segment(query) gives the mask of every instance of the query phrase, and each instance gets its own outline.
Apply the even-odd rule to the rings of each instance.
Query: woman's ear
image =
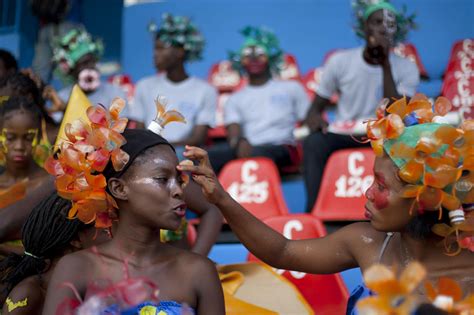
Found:
[[[125,183],[122,179],[115,178],[111,178],[108,182],[108,188],[114,198],[116,198],[120,200],[128,200],[128,189]]]

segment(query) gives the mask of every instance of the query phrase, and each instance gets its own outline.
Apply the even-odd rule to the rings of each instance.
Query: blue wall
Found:
[[[347,48],[362,44],[353,33],[351,27],[352,22],[350,0],[177,0],[133,5],[125,8],[123,14],[122,63],[124,72],[130,74],[135,81],[146,75],[154,73],[152,58],[152,36],[146,30],[147,24],[154,19],[159,24],[163,12],[190,16],[202,31],[207,41],[203,60],[189,65],[188,69],[192,74],[205,77],[211,64],[227,57],[226,51],[238,49],[243,40],[238,31],[246,25],[265,25],[276,32],[284,49],[296,55],[303,73],[320,64],[326,52],[335,48]],[[411,33],[409,40],[415,44],[431,77],[440,78],[446,64],[452,43],[456,40],[474,36],[474,0],[418,0],[406,1],[395,0],[394,5],[400,9],[403,3],[408,3],[408,12],[416,12],[419,29]]]

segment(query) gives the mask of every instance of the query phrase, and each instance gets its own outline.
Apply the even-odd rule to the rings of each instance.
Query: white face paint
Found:
[[[149,184],[153,184],[154,182],[155,181],[151,178],[139,178],[141,179],[137,179],[133,181],[137,184],[144,184],[148,185]]]
[[[361,238],[364,243],[369,244],[373,242],[373,239],[364,235],[361,235]]]
[[[387,34],[387,38],[392,42],[393,42],[394,36],[397,30],[397,27],[396,16],[393,12],[386,9],[383,9],[383,24],[385,28]]]

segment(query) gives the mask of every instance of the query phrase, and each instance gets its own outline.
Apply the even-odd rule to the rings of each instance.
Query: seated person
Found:
[[[196,26],[190,22],[188,18],[180,16],[172,16],[166,13],[161,26],[156,33],[153,58],[155,66],[160,73],[141,79],[136,85],[134,102],[129,111],[131,119],[141,122],[147,127],[154,118],[155,112],[154,101],[159,94],[167,98],[169,109],[174,109],[182,113],[186,120],[186,126],[173,125],[169,126],[164,130],[163,137],[173,144],[177,150],[178,158],[182,159],[182,151],[185,144],[200,146],[205,144],[208,128],[214,125],[217,97],[217,91],[205,81],[188,74],[184,63],[200,59],[204,45],[204,40]]]
[[[81,29],[74,29],[70,31],[56,43],[53,52],[53,59],[56,64],[56,72],[68,86],[62,89],[58,93],[50,86],[45,88],[44,96],[52,102],[51,112],[63,112],[66,108],[74,84],[78,84],[82,91],[85,93],[92,104],[100,104],[107,106],[112,103],[112,100],[116,97],[126,98],[124,91],[118,87],[107,82],[102,81],[100,77],[100,73],[97,67],[97,63],[103,51],[103,47],[101,41],[93,41],[90,34]],[[60,113],[59,115],[54,117],[59,120],[63,117]]]
[[[418,108],[424,117],[410,111],[403,101],[388,109],[389,116],[381,116],[367,126],[367,133],[377,155],[374,166],[375,181],[367,191],[366,216],[370,222],[352,223],[322,238],[301,240],[290,240],[261,222],[239,204],[223,189],[211,167],[206,152],[202,149],[188,146],[184,157],[197,161],[197,165],[179,165],[178,170],[191,173],[193,178],[202,188],[208,200],[218,206],[235,234],[250,252],[274,268],[318,274],[335,273],[358,267],[364,272],[372,265],[380,263],[390,267],[397,266],[402,269],[410,262],[416,260],[426,267],[428,280],[435,283],[441,277],[449,277],[458,282],[464,294],[474,294],[474,254],[472,245],[474,241],[474,182],[472,174],[472,142],[474,138],[474,121],[466,121],[458,129],[449,125],[431,122],[438,111],[431,112],[431,104],[426,98],[418,97]],[[369,294],[368,289],[362,285],[353,292],[349,301],[347,314],[352,314],[354,305],[358,299]],[[427,293],[422,289],[417,292],[422,302],[427,299]]]
[[[358,129],[363,130],[362,122],[373,116],[376,106],[381,99],[399,97],[403,95],[410,97],[414,95],[419,82],[419,73],[415,63],[391,53],[390,49],[396,41],[403,40],[413,22],[397,12],[393,6],[384,0],[380,0],[368,5],[359,2],[356,12],[359,24],[357,28],[357,34],[364,37],[366,42],[365,46],[337,52],[332,55],[325,66],[319,89],[306,118],[306,123],[312,132],[304,141],[303,153],[303,170],[307,195],[307,202],[306,211],[311,211],[316,200],[320,185],[325,164],[331,153],[336,150],[353,147],[358,147],[362,146],[350,136],[358,133]],[[336,121],[328,127],[322,116],[323,110],[330,105],[330,98],[335,93],[339,93],[339,100],[336,109]],[[356,123],[361,127],[346,129],[340,126],[347,122]]]
[[[176,168],[178,161],[173,146],[160,136],[149,130],[137,129],[123,131],[123,139],[119,132],[124,130],[117,125],[121,107],[116,103],[111,108],[111,121],[103,122],[107,115],[101,107],[97,106],[90,112],[93,121],[102,121],[101,128],[114,128],[106,147],[94,137],[86,137],[94,152],[88,152],[89,156],[97,157],[89,168],[72,170],[71,177],[61,183],[57,180],[57,189],[74,200],[72,210],[68,213],[86,222],[95,222],[96,227],[111,227],[112,221],[118,217],[117,227],[112,240],[98,246],[95,252],[84,250],[65,256],[58,262],[49,284],[43,314],[49,315],[55,314],[64,299],[77,299],[73,291],[60,288],[61,283],[69,282],[77,291],[78,297],[84,300],[89,284],[105,279],[114,283],[124,279],[124,258],[127,257],[129,273],[135,277],[144,277],[159,286],[159,302],[152,301],[133,307],[133,314],[140,313],[141,309],[153,307],[157,313],[180,314],[185,304],[193,308],[196,314],[224,314],[223,294],[214,264],[205,257],[158,241],[160,229],[177,230],[181,224],[186,210],[184,199],[185,190],[183,186],[187,181]],[[70,153],[66,147],[56,159],[52,157],[48,161],[58,176],[62,176],[61,169],[68,169],[76,163],[63,157]],[[90,181],[80,190],[69,184],[81,176],[86,176]],[[77,141],[71,144],[76,149],[81,149],[81,141],[76,139],[83,129],[79,128],[70,135]],[[91,193],[95,196],[102,196],[102,202],[95,202],[87,197],[84,191]],[[102,153],[114,149],[110,161],[101,159]],[[106,307],[104,313],[117,306],[111,305]],[[87,154],[83,152],[79,154],[79,161]],[[106,267],[107,275],[103,272]]]
[[[210,148],[209,153],[211,163],[216,172],[220,171],[224,164],[234,159],[255,156],[262,156],[272,159],[280,169],[292,164],[292,155],[296,149],[293,134],[293,130],[297,122],[303,120],[309,107],[309,101],[302,85],[295,81],[283,81],[272,78],[272,72],[277,70],[282,58],[282,52],[278,45],[278,40],[272,32],[261,28],[248,27],[241,32],[247,37],[239,53],[234,54],[233,58],[236,66],[248,75],[249,84],[229,97],[224,107],[224,120],[227,130],[227,144]]]

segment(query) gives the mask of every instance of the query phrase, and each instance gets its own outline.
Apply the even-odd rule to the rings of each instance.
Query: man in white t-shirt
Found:
[[[248,27],[243,32],[247,38],[240,52],[234,56],[235,61],[248,75],[248,85],[230,97],[224,107],[224,121],[227,128],[228,135],[226,144],[210,148],[209,155],[212,166],[217,173],[231,159],[255,156],[261,156],[271,158],[280,169],[293,163],[292,157],[295,152],[295,140],[293,136],[293,130],[297,122],[303,120],[309,107],[309,101],[302,85],[295,81],[281,81],[272,79],[271,71],[276,69],[282,53],[277,45],[278,43],[274,34],[266,30]]]
[[[184,145],[203,146],[207,136],[208,128],[214,125],[217,97],[217,91],[205,81],[188,75],[184,67],[185,62],[200,59],[204,42],[203,38],[193,24],[185,17],[166,15],[163,24],[156,34],[154,53],[154,60],[156,68],[163,73],[154,75],[141,79],[136,86],[134,102],[130,109],[130,118],[140,122],[147,126],[154,119],[156,114],[155,99],[159,96],[164,96],[168,102],[168,109],[174,109],[180,112],[186,119],[186,125],[173,123],[166,126],[162,136],[175,146],[179,158],[181,158]]]
[[[357,125],[367,118],[374,117],[376,107],[384,97],[390,99],[405,95],[409,97],[414,95],[419,82],[419,73],[415,63],[407,59],[401,58],[389,51],[395,40],[401,40],[413,22],[399,14],[391,4],[385,1],[378,1],[360,9],[360,26],[358,33],[362,32],[366,40],[366,46],[338,52],[331,56],[324,68],[323,74],[319,89],[306,118],[306,123],[312,132],[304,141],[304,173],[307,195],[307,212],[311,211],[318,195],[324,167],[331,153],[340,149],[352,147],[358,147],[363,145],[353,140],[350,134],[356,134],[358,130],[352,129],[346,130],[340,126],[349,125]],[[323,110],[330,105],[330,97],[335,93],[339,94],[335,123],[329,125],[322,117]]]

